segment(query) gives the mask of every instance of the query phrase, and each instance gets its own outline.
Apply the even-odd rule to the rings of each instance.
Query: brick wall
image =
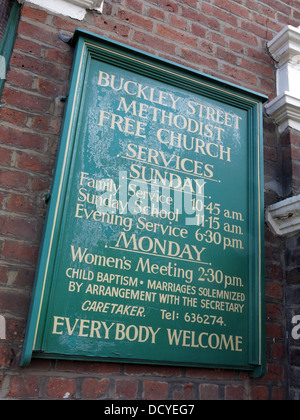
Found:
[[[294,326],[296,325],[291,322],[294,316],[300,316],[300,240],[298,234],[286,239],[284,260],[285,268],[285,304],[286,318],[288,322],[287,326],[288,332],[287,355],[289,366],[289,370],[288,375],[289,379],[290,399],[300,400],[300,346],[299,339],[294,339],[291,333]],[[300,133],[294,130],[288,130],[282,135],[283,167],[284,180],[283,184],[284,192],[287,196],[292,194],[296,195],[300,193]]]
[[[64,107],[63,96],[67,94],[73,49],[59,39],[59,34],[71,35],[78,26],[104,36],[268,95],[272,98],[276,97],[275,66],[266,49],[266,42],[272,39],[287,24],[300,26],[299,1],[259,0],[211,0],[207,1],[189,0],[106,0],[103,16],[89,11],[85,20],[80,22],[49,13],[34,6],[23,6],[15,45],[1,102],[0,115],[0,313],[6,318],[6,340],[0,340],[0,399],[62,399],[114,398],[119,399],[286,399],[289,394],[289,376],[286,335],[287,325],[284,298],[285,281],[292,282],[291,277],[285,277],[286,258],[284,240],[278,239],[266,228],[266,304],[267,372],[262,379],[250,379],[246,373],[234,371],[208,369],[41,360],[33,360],[29,368],[20,368],[19,363],[46,207],[45,194],[49,191]],[[283,175],[292,168],[299,174],[299,164],[287,162],[286,157],[292,155],[299,160],[298,148],[290,148],[290,137],[280,136],[271,120],[265,116],[264,126],[265,156],[265,204],[271,204],[281,199]]]

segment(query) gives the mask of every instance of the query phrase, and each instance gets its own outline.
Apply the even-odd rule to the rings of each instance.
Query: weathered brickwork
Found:
[[[66,361],[34,360],[28,368],[20,368],[19,364],[46,208],[45,196],[49,190],[56,156],[64,108],[63,98],[67,93],[73,54],[73,49],[59,38],[59,34],[71,36],[77,26],[98,34],[267,95],[271,99],[276,96],[275,64],[268,54],[266,45],[285,25],[300,26],[300,0],[239,0],[106,0],[103,15],[88,11],[84,21],[80,22],[47,12],[27,3],[23,6],[14,48],[1,101],[0,116],[0,313],[6,319],[6,338],[0,341],[0,399],[176,399],[238,399],[243,400],[300,398],[300,350],[295,341],[289,347],[285,333],[290,333],[290,317],[297,313],[297,304],[300,300],[299,290],[300,264],[300,238],[292,238],[287,241],[277,238],[266,228],[266,306],[267,370],[262,379],[250,379],[247,373],[225,370]],[[273,122],[265,115],[264,124],[265,177],[265,205],[272,204],[300,190],[300,136],[298,132],[279,134]]]

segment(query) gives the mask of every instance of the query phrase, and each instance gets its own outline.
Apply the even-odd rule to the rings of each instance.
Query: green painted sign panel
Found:
[[[29,364],[31,357],[45,357],[244,369],[255,375],[262,374],[264,362],[263,299],[263,228],[261,104],[265,98],[257,94],[77,29],[74,38],[76,52],[70,90],[35,285],[22,360],[23,365]]]

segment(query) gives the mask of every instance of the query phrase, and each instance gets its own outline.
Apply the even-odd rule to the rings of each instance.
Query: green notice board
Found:
[[[73,39],[76,50],[72,78],[37,272],[35,286],[21,364],[27,365],[33,357],[73,359],[243,369],[257,376],[263,372],[264,359],[263,258],[263,187],[261,121],[263,96],[78,29]]]

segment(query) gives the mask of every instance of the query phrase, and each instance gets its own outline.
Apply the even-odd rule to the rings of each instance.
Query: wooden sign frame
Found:
[[[32,357],[192,366],[246,370],[253,376],[262,376],[264,369],[264,247],[262,105],[267,97],[79,29],[73,39],[76,52],[58,156],[40,254],[21,364],[27,366]]]

